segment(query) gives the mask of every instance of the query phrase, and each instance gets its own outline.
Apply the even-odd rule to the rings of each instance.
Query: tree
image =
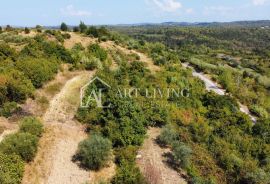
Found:
[[[1,34],[3,30],[1,26],[0,27],[0,34]]]
[[[29,34],[30,33],[30,29],[26,27],[25,26],[25,31],[24,29],[25,34]]]
[[[5,29],[7,31],[12,31],[14,29],[9,25],[7,25]]]
[[[112,146],[111,142],[107,139],[102,137],[102,136],[95,134],[83,141],[79,144],[79,148],[78,150],[77,157],[80,161],[83,166],[89,169],[96,170],[97,170],[105,166],[108,162],[111,157],[111,150]]]
[[[36,28],[37,32],[42,32],[42,26],[40,25],[36,25]]]
[[[79,32],[80,30],[81,29],[77,26],[74,26],[76,27],[73,27],[73,32]]]
[[[62,22],[64,23],[61,23],[60,29],[63,31],[68,31],[68,25],[67,27],[66,23]]]
[[[88,27],[84,24],[85,23],[81,21],[79,25],[80,31],[82,33],[86,32],[87,28]]]

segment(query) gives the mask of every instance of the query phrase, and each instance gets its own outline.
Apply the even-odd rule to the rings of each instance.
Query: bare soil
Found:
[[[157,137],[160,135],[160,128],[150,128],[147,133],[148,137],[144,142],[144,143],[141,149],[138,154],[137,159],[137,163],[141,171],[145,177],[147,181],[151,184],[185,184],[187,183],[181,175],[181,174],[176,171],[172,168],[170,166],[167,162],[166,153],[170,153],[170,149],[161,148],[156,142]]]

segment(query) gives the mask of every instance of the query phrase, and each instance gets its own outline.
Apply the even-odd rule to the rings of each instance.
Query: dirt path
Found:
[[[144,175],[149,183],[152,184],[186,184],[186,182],[177,171],[173,170],[166,162],[167,158],[163,155],[170,152],[170,149],[164,149],[157,145],[155,140],[159,136],[160,132],[160,128],[150,128],[148,131],[148,137],[144,142],[143,146],[139,152],[137,163],[138,164],[141,171]]]
[[[140,61],[146,64],[147,68],[153,72],[161,71],[160,70],[160,68],[158,66],[154,65],[153,60],[144,54],[140,52],[134,50],[130,50],[128,49],[115,44],[115,43],[111,41],[106,41],[108,42],[103,42],[99,44],[104,48],[108,49],[113,48],[117,49],[125,53],[126,54],[138,54],[136,55],[140,56]]]
[[[213,81],[208,77],[205,74],[201,73],[195,71],[194,68],[187,63],[182,63],[182,66],[186,68],[190,68],[192,69],[192,73],[194,77],[197,77],[201,79],[205,84],[206,88],[208,91],[212,91],[219,95],[225,95],[226,93],[227,92],[218,85],[218,84]],[[252,115],[249,110],[247,106],[242,104],[239,101],[238,103],[240,107],[240,109],[239,110],[244,113],[248,115],[255,124],[257,120],[257,118]]]
[[[91,43],[96,43],[97,39],[92,38],[88,36],[83,36],[77,33],[71,32],[68,33],[72,36],[71,37],[70,39],[66,39],[64,43],[65,48],[70,49],[77,43],[80,43],[84,46],[82,47],[86,47]]]
[[[35,159],[31,164],[27,165],[23,181],[22,184],[80,184],[89,181],[89,172],[82,169],[72,162],[72,157],[75,153],[77,149],[78,143],[87,137],[82,126],[74,120],[74,114],[75,114],[79,104],[80,89],[94,74],[94,72],[82,72],[81,74],[73,78],[66,83],[62,89],[51,101],[48,109],[44,115],[43,118],[45,124],[46,130],[40,142],[38,153]]]

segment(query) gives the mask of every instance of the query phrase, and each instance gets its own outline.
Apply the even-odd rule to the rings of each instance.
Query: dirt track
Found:
[[[139,153],[139,154],[141,158],[136,159],[138,164],[140,168],[140,169],[150,184],[186,184],[186,182],[177,171],[174,170],[167,164],[166,159],[168,158],[164,157],[164,154],[170,152],[170,149],[165,149],[156,144],[156,139],[159,135],[160,133],[160,129],[158,128],[150,128],[148,131],[148,137],[144,142],[144,144]]]
[[[46,127],[46,131],[41,139],[38,153],[34,161],[26,167],[23,183],[28,184],[34,184],[38,183],[45,184],[75,184],[89,181],[89,172],[82,169],[72,162],[72,157],[76,152],[78,143],[87,137],[82,126],[73,119],[79,104],[80,88],[93,76],[94,72],[89,73],[87,72],[82,72],[81,74],[68,81],[62,89],[52,100],[48,109],[43,117],[44,122]]]

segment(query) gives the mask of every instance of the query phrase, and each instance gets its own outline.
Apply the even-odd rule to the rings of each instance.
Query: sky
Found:
[[[76,25],[81,21],[82,21],[89,25],[120,24],[145,23],[178,22],[214,22],[212,21],[225,22],[243,20],[270,20],[270,0],[185,0],[23,0],[1,0],[0,13],[0,25],[5,25],[9,24],[15,26],[33,26],[37,25],[50,26],[59,25],[62,21],[70,25]]]

